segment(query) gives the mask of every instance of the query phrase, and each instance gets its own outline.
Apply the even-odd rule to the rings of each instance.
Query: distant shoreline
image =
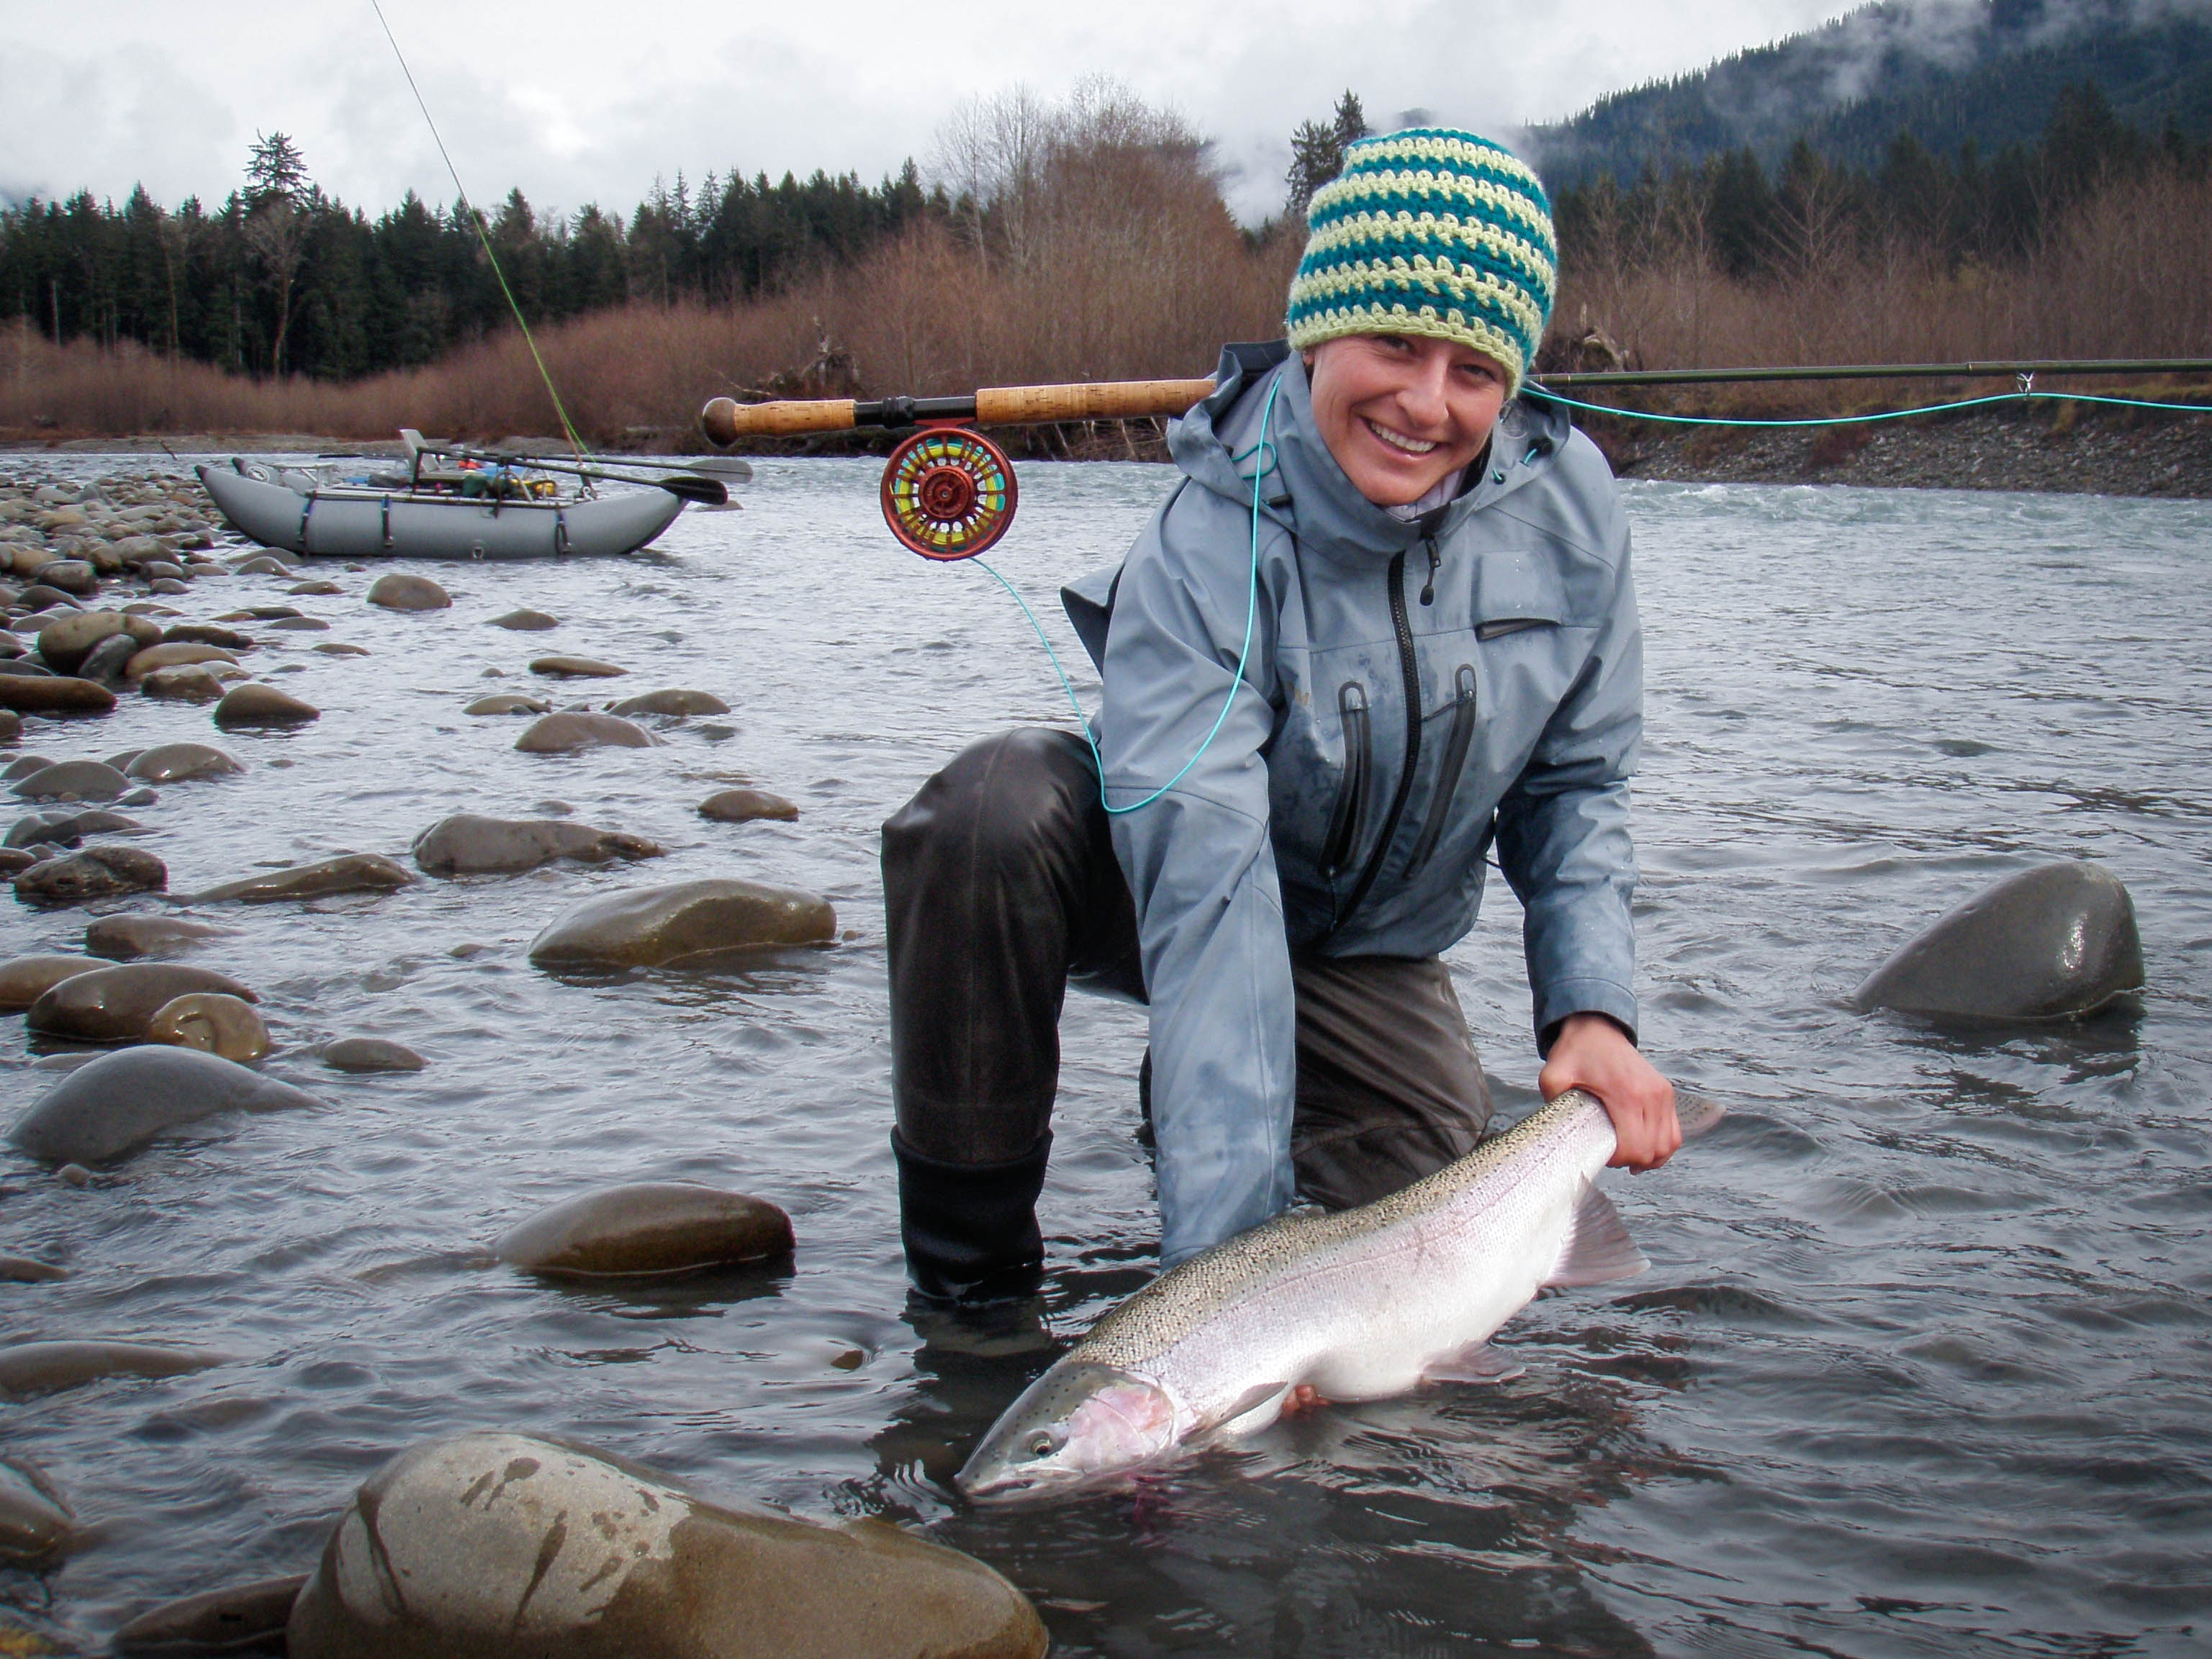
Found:
[[[1674,428],[1601,420],[1590,424],[1591,434],[1622,478],[1702,483],[1835,484],[1875,488],[1968,489],[2212,500],[2212,416],[2169,416],[2104,410],[2055,421],[1999,409],[1984,413],[1855,427],[1800,429]],[[397,441],[362,441],[303,434],[201,434],[0,441],[0,457],[126,455],[331,453],[384,458],[404,453]],[[1166,452],[1155,428],[1103,422],[1092,429],[1026,429],[1009,447],[1019,459],[1165,459]],[[749,454],[870,453],[884,446],[847,438],[830,445],[772,441],[744,447]],[[599,452],[679,454],[699,445],[696,434],[669,428],[644,448]]]

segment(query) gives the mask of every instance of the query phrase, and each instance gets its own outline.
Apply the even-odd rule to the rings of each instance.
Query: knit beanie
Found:
[[[1536,173],[1510,151],[1474,134],[1448,129],[1415,128],[1357,141],[1347,147],[1342,173],[1313,195],[1308,211],[1309,239],[1290,291],[1286,321],[1291,349],[1303,350],[1330,339],[1360,334],[1397,334],[1457,340],[1498,362],[1507,372],[1509,396],[1517,393],[1541,341],[1556,289],[1557,247],[1548,200]]]

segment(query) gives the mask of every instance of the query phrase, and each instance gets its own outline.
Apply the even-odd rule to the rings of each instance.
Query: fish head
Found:
[[[1164,1389],[1134,1372],[1069,1357],[1061,1359],[1033,1382],[996,1421],[955,1478],[957,1489],[972,1499],[988,1501],[1060,1490],[1138,1467],[1170,1450],[1181,1437],[1183,1416]]]

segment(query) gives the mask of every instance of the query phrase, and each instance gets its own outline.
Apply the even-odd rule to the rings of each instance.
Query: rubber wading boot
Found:
[[[921,1294],[948,1301],[975,1302],[1031,1295],[1042,1280],[1042,1241],[1034,1207],[1043,1182],[1051,1138],[1049,1132],[1022,1158],[988,1164],[957,1164],[928,1158],[909,1149],[894,1129],[891,1138],[899,1175],[902,1239],[910,1279]]]

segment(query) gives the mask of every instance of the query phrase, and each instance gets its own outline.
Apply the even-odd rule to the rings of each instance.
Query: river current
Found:
[[[688,511],[648,554],[624,561],[416,568],[452,590],[451,611],[394,615],[362,603],[369,574],[329,568],[343,595],[291,600],[331,631],[266,634],[250,665],[325,711],[294,734],[215,733],[204,708],[129,698],[105,721],[40,726],[21,746],[64,759],[183,738],[219,742],[246,775],[167,787],[141,817],[178,892],[350,849],[393,854],[447,813],[554,811],[654,837],[668,857],[222,913],[234,933],[190,957],[257,988],[280,1051],[265,1066],[326,1102],[151,1147],[80,1190],[0,1152],[0,1249],[65,1263],[64,1281],[0,1286],[0,1340],[118,1336],[218,1347],[235,1364],[0,1405],[0,1444],[51,1474],[91,1535],[48,1575],[0,1574],[0,1596],[49,1632],[89,1647],[152,1601],[309,1566],[351,1488],[395,1451],[429,1437],[493,1425],[557,1432],[811,1516],[879,1515],[981,1557],[1036,1601],[1060,1655],[2163,1654],[2202,1651],[2212,1617],[2212,799],[2205,774],[2212,693],[2212,504],[1966,493],[1629,484],[1648,656],[1647,744],[1635,804],[1645,1047],[1731,1116],[1660,1174],[1607,1182],[1655,1267],[1640,1281],[1542,1297],[1501,1334],[1525,1376],[1317,1412],[1128,1490],[1006,1510],[966,1505],[948,1479],[999,1409],[1152,1267],[1157,1221],[1135,1093],[1142,1012],[1072,994],[1054,1166],[1042,1207],[1050,1266],[1043,1315],[965,1322],[908,1308],[896,1239],[878,826],[963,744],[1008,724],[1072,719],[1029,623],[981,570],[915,560],[882,526],[873,461],[763,461],[738,511]],[[2098,860],[2133,891],[2150,981],[2139,1002],[2084,1023],[1972,1033],[1846,1011],[1843,995],[1911,931],[2008,872],[2068,857]],[[766,1196],[792,1212],[799,1245],[789,1269],[633,1290],[560,1288],[482,1265],[484,1244],[520,1217],[596,1186],[688,1178]],[[744,969],[556,979],[529,965],[532,936],[587,895],[720,873],[811,888],[836,903],[842,942]],[[1036,608],[1087,702],[1096,684],[1053,599],[1057,582],[1121,553],[1172,477],[1156,466],[1030,465],[998,566]],[[532,757],[511,747],[524,722],[461,714],[553,649],[610,659],[629,678],[556,688],[556,705],[679,685],[719,693],[735,713],[671,726],[662,748]],[[1505,1111],[1527,1109],[1536,1070],[1512,896],[1494,881],[1480,927],[1449,958]],[[430,1060],[419,1074],[345,1077],[283,1051],[346,1033],[393,1037]],[[81,948],[82,912],[40,914],[0,906],[3,953]],[[695,805],[739,781],[796,800],[796,823],[709,823]],[[15,1015],[0,1026],[0,1106],[10,1118],[48,1085]],[[280,579],[228,574],[175,601],[190,618],[285,599]],[[514,635],[486,624],[521,605],[562,617],[557,633]],[[143,463],[68,457],[82,479]]]

